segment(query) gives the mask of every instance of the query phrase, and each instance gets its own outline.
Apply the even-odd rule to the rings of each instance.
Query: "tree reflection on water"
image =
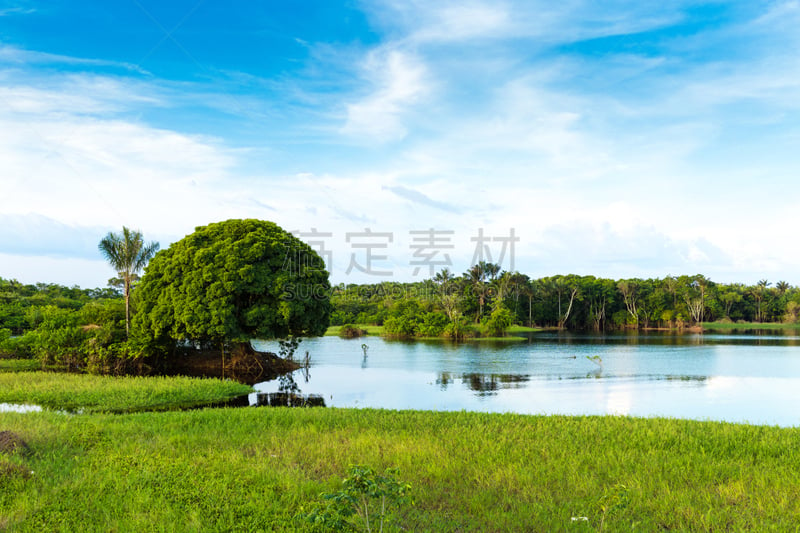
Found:
[[[530,375],[514,374],[494,374],[472,373],[465,373],[460,375],[461,382],[466,385],[468,389],[477,392],[479,396],[487,396],[496,394],[500,389],[517,389],[524,388],[526,383],[530,381]],[[443,372],[438,375],[436,382],[442,390],[446,390],[449,385],[453,384],[456,380],[451,373]]]

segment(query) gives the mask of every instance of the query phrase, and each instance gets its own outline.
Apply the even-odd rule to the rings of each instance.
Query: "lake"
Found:
[[[327,406],[431,410],[459,410],[537,414],[657,416],[800,427],[800,337],[794,332],[771,331],[751,334],[683,334],[655,332],[618,334],[534,333],[521,341],[452,343],[441,341],[396,341],[375,337],[348,339],[325,337],[303,340],[294,358],[301,359],[309,352],[310,367],[277,380],[256,384],[255,389],[266,394],[292,389],[303,394],[322,395]],[[264,342],[255,348],[277,352],[276,346]],[[368,346],[365,358],[362,344]]]

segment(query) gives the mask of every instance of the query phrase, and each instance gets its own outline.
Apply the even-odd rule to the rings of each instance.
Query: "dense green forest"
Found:
[[[797,322],[800,311],[800,290],[783,281],[773,284],[764,279],[752,287],[744,284],[718,284],[702,275],[668,276],[662,279],[631,279],[615,280],[591,276],[563,275],[534,279],[517,272],[504,272],[495,264],[480,263],[458,277],[445,269],[431,279],[415,283],[386,282],[372,285],[339,285],[334,287],[331,300],[334,310],[331,317],[331,324],[383,324],[388,335],[438,336],[443,335],[458,336],[460,329],[473,324],[483,324],[490,332],[505,323],[579,330],[607,330],[627,328],[680,328],[711,321],[752,322]]]
[[[384,282],[379,284],[349,285],[341,284],[330,288],[331,325],[362,324],[382,325],[389,336],[460,338],[473,335],[502,335],[511,324],[531,326],[600,331],[627,328],[680,328],[711,321],[797,323],[800,316],[800,290],[783,281],[772,284],[764,279],[755,285],[715,283],[702,275],[667,276],[661,279],[634,279],[614,280],[589,276],[563,275],[534,279],[517,272],[503,272],[497,265],[481,263],[458,277],[444,269],[431,279],[413,283]],[[33,285],[0,278],[0,355],[39,358],[44,363],[68,365],[91,361],[97,369],[115,358],[114,350],[125,346],[125,306],[122,293],[118,288],[86,289],[41,283]]]

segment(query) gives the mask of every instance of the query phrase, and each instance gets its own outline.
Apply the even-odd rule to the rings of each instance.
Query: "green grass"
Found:
[[[231,381],[183,377],[117,377],[46,372],[0,372],[0,403],[22,403],[57,409],[87,412],[126,412],[148,410],[159,410],[210,404],[223,401],[252,392],[252,387]]]
[[[519,325],[511,325],[507,330],[507,334],[522,333],[529,333],[545,331],[545,329],[543,328],[530,327]]]
[[[0,358],[0,372],[12,372],[33,371],[38,370],[42,367],[37,359],[4,359]]]
[[[527,341],[528,339],[524,337],[517,336],[511,335],[503,337],[470,337],[466,338],[463,342],[481,342],[485,341],[496,342],[510,342]]]
[[[0,479],[0,527],[13,531],[302,531],[306,528],[292,517],[324,493],[335,491],[350,464],[367,464],[377,469],[400,467],[400,480],[411,482],[415,505],[404,508],[396,518],[406,531],[597,531],[602,517],[601,504],[622,484],[629,505],[606,513],[603,531],[794,531],[800,521],[796,495],[800,480],[800,430],[706,422],[618,417],[554,417],[456,412],[450,413],[340,409],[243,408],[116,415],[101,414],[70,416],[53,413],[0,413],[0,428],[18,433],[32,448],[29,457],[1,459],[18,467]],[[588,522],[572,522],[578,516],[588,517]]]
[[[379,336],[383,335],[384,328],[382,326],[363,324],[353,324],[357,327],[367,331],[367,336]],[[543,331],[543,328],[531,328],[519,325],[513,325],[506,331],[510,335],[517,333],[526,333]],[[325,336],[338,336],[341,326],[330,326],[326,331]],[[509,337],[493,337],[491,338],[484,338],[480,340],[490,339],[491,340],[507,340]],[[478,326],[470,325],[470,329],[477,329]],[[426,337],[422,340],[429,340],[433,338]]]
[[[800,329],[800,324],[774,323],[763,323],[749,322],[745,323],[725,322],[703,322],[701,326],[705,329],[714,330],[750,330],[754,329],[769,330],[785,330]]]

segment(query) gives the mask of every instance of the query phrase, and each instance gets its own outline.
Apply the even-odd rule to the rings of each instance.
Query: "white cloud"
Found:
[[[428,24],[414,34],[414,40],[421,41],[455,41],[495,36],[509,29],[512,21],[506,6],[499,2],[493,2],[489,4],[478,2],[460,2],[456,4],[447,4],[439,5],[435,3],[431,4],[433,8]]]
[[[347,135],[373,141],[384,142],[402,139],[406,134],[405,115],[429,90],[425,65],[420,60],[409,53],[394,49],[379,48],[371,52],[367,57],[363,66],[364,81],[371,87],[371,93],[355,102],[347,104],[347,117],[342,132]]]

